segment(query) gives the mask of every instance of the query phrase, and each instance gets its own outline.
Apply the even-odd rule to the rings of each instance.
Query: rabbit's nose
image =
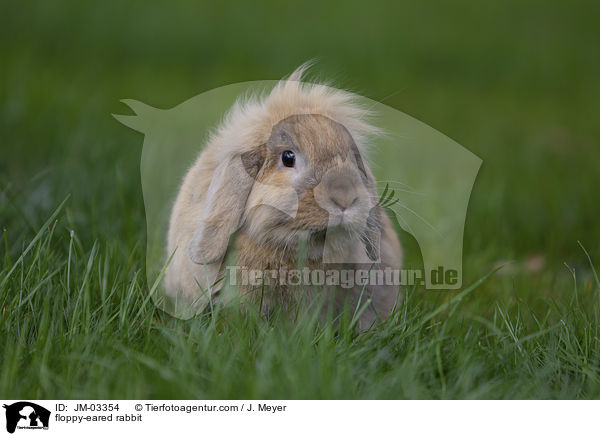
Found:
[[[349,197],[345,197],[343,200],[339,198],[331,198],[332,202],[337,206],[338,206],[341,211],[342,212],[346,211],[346,209],[350,208],[358,199],[358,197],[354,196],[353,197],[355,198]],[[348,199],[353,198],[350,200]]]
[[[355,187],[351,180],[347,178],[336,178],[330,182],[328,191],[329,197],[332,203],[336,205],[343,212],[357,202],[358,196]]]

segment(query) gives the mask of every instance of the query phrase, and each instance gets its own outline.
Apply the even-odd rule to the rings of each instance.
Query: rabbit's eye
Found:
[[[282,162],[286,167],[294,167],[295,165],[295,155],[293,151],[287,150],[283,152],[281,156]]]

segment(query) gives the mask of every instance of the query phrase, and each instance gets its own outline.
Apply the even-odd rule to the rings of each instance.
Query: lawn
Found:
[[[0,31],[0,350],[0,398],[313,398],[317,399],[388,398],[537,398],[600,398],[600,203],[597,195],[600,170],[600,104],[599,5],[593,2],[511,1],[501,3],[428,1],[404,5],[397,2],[296,3],[285,6],[269,2],[206,5],[135,2],[117,5],[58,1],[23,5],[3,4]],[[292,325],[276,315],[268,319],[229,306],[183,322],[153,307],[145,274],[146,227],[139,166],[143,136],[115,122],[111,113],[128,113],[119,100],[133,98],[161,108],[170,108],[206,90],[242,81],[280,78],[311,57],[317,59],[315,74],[411,115],[452,138],[484,160],[470,199],[464,238],[464,287],[458,291],[433,291],[417,288],[402,289],[404,300],[390,320],[369,332],[356,334],[349,316],[337,324],[316,325],[309,309]],[[420,264],[419,247],[411,236],[400,231],[409,266]]]

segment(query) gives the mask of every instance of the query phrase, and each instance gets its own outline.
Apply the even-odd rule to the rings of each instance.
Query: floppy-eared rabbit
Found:
[[[369,272],[401,268],[401,248],[390,221],[378,200],[374,179],[365,158],[368,144],[378,130],[366,121],[367,111],[357,104],[352,94],[325,85],[300,82],[305,68],[301,67],[286,80],[279,82],[268,95],[237,101],[213,134],[184,179],[172,210],[168,238],[167,258],[172,257],[166,271],[165,281],[167,293],[187,302],[200,310],[212,299],[217,300],[226,266],[224,260],[229,251],[234,250],[234,264],[249,270],[280,271],[303,267],[310,271],[363,270]],[[322,291],[332,296],[337,309],[346,304],[370,303],[360,317],[360,327],[367,327],[374,321],[388,317],[397,300],[398,288],[390,283],[355,284],[352,288],[291,285],[278,280],[270,281],[267,292],[244,283],[239,291],[263,300],[263,310],[293,302],[311,300]]]

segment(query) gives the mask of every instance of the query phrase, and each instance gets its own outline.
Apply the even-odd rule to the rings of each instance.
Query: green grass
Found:
[[[129,262],[119,263],[117,249],[110,243],[94,243],[91,247],[83,246],[76,233],[60,229],[58,209],[17,259],[5,259],[0,278],[2,318],[0,397],[149,398],[580,398],[596,397],[600,392],[598,338],[600,332],[598,298],[600,283],[596,280],[593,293],[572,284],[567,302],[544,298],[538,311],[519,300],[508,306],[500,301],[487,308],[486,288],[492,279],[485,277],[458,293],[438,293],[431,299],[420,290],[408,290],[403,301],[389,321],[368,332],[356,334],[350,315],[335,323],[317,324],[308,307],[293,325],[277,313],[267,320],[258,315],[258,308],[242,311],[235,307],[221,308],[188,321],[174,319],[154,307],[147,297],[148,291],[132,255]]]
[[[0,398],[600,398],[600,285],[592,261],[600,265],[600,203],[597,199],[600,126],[595,120],[600,108],[598,4],[591,2],[512,1],[491,6],[482,2],[421,2],[410,6],[385,1],[371,7],[354,0],[341,7],[333,4],[295,5],[279,10],[269,3],[201,6],[134,3],[116,6],[74,2],[40,3],[28,8],[4,3],[1,21],[0,120]],[[465,231],[464,280],[466,292],[408,289],[395,317],[372,331],[356,335],[348,318],[336,325],[316,325],[308,309],[293,326],[276,315],[269,319],[231,307],[187,321],[173,319],[150,304],[144,268],[146,239],[139,170],[142,136],[118,124],[109,114],[125,112],[118,100],[131,97],[159,107],[171,107],[207,89],[238,81],[280,78],[308,59],[317,57],[322,75],[418,118],[464,145],[484,160],[469,206]],[[406,234],[401,234],[410,265],[421,262],[417,244]],[[481,278],[507,260],[516,260],[481,282]]]

